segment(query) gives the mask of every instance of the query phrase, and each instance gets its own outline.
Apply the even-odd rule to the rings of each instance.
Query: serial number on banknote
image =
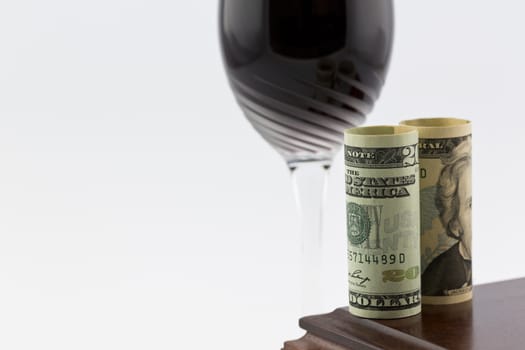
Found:
[[[355,263],[364,264],[378,264],[376,265],[383,264],[383,265],[390,264],[405,263],[406,257],[404,253],[394,254],[384,254],[380,255],[372,254],[365,254],[358,252],[348,250],[348,260]]]

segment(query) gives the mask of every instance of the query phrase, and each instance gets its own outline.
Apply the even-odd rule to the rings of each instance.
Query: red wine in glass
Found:
[[[303,237],[303,313],[322,311],[320,278],[322,238],[321,233],[321,213],[326,173],[335,154],[343,143],[343,130],[364,123],[378,98],[387,73],[393,41],[393,0],[220,0],[220,37],[224,63],[231,87],[238,103],[249,121],[261,136],[281,154],[291,170],[301,217]]]

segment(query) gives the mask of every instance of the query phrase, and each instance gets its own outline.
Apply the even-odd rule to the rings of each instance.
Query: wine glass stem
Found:
[[[305,162],[290,167],[296,202],[299,213],[301,237],[302,257],[301,267],[302,271],[301,275],[302,283],[301,289],[302,293],[301,311],[302,315],[309,315],[323,312],[322,303],[322,285],[321,276],[322,266],[323,232],[322,221],[326,190],[327,177],[329,168],[329,162]]]

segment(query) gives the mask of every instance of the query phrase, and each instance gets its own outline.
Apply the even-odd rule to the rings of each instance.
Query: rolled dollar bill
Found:
[[[345,130],[345,170],[348,253],[349,311],[358,317],[385,319],[408,317],[421,312],[420,291],[419,174],[417,145],[418,139],[417,129],[406,126],[373,126],[349,129]]]
[[[451,118],[431,118],[402,121],[402,125],[417,126],[419,133],[420,183],[421,211],[421,257],[422,279],[422,303],[427,304],[452,304],[472,299],[472,265],[471,242],[472,238],[471,217],[472,190],[471,185],[471,123],[467,120]]]

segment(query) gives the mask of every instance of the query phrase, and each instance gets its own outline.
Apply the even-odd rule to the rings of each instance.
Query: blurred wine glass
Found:
[[[246,117],[260,135],[282,155],[291,172],[301,222],[303,259],[302,314],[322,312],[321,278],[322,253],[322,212],[327,172],[334,156],[342,144],[344,129],[363,124],[379,96],[388,69],[393,39],[393,1],[387,0],[220,0],[220,38],[225,68],[234,94]]]

